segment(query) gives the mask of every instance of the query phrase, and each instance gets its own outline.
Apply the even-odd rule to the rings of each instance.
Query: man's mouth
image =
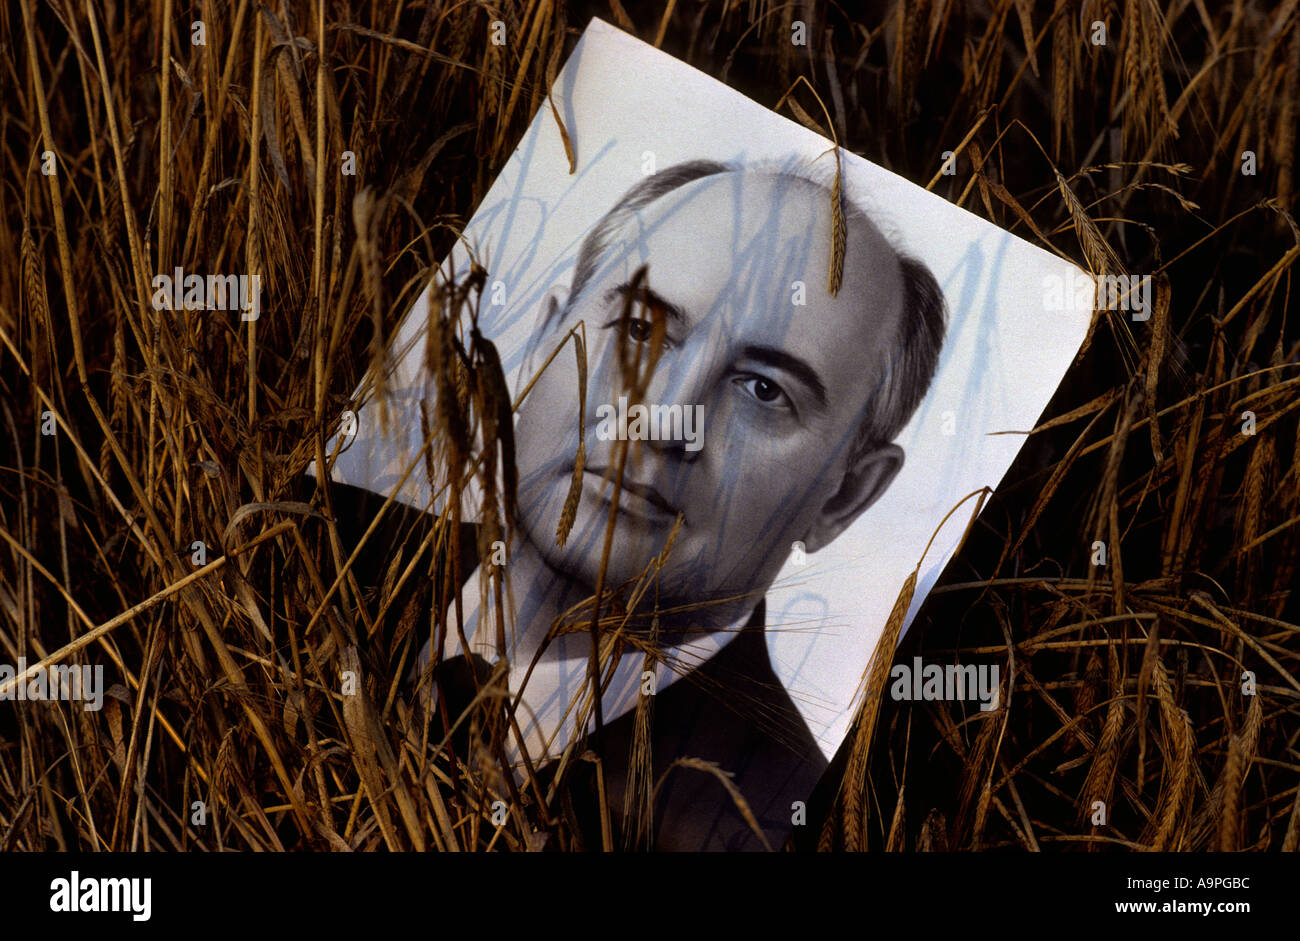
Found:
[[[619,497],[620,508],[632,514],[656,521],[674,522],[679,513],[679,508],[674,505],[651,483],[624,480]],[[587,483],[602,501],[608,503],[613,497],[613,481],[605,485],[606,468],[589,467],[584,469],[584,475],[588,478]]]

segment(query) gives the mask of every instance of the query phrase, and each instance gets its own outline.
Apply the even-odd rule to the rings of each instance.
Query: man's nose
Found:
[[[663,351],[647,386],[644,402],[647,406],[680,407],[682,436],[661,435],[658,440],[646,441],[648,445],[661,449],[682,452],[685,457],[692,457],[699,449],[692,441],[687,439],[688,434],[698,442],[703,434],[703,424],[707,419],[709,390],[713,384],[713,376],[716,370],[716,351],[710,343],[702,337],[677,348]]]

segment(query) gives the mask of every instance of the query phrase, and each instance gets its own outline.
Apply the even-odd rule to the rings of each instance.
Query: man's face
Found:
[[[623,389],[618,362],[622,314],[635,270],[646,263],[652,304],[666,315],[662,353],[643,401],[648,405],[703,406],[698,449],[681,440],[631,441],[605,583],[611,588],[637,576],[663,548],[679,511],[684,519],[657,585],[660,608],[745,595],[743,602],[696,612],[692,623],[726,623],[754,605],[780,569],[796,540],[812,552],[832,539],[886,487],[902,457],[860,467],[851,460],[851,443],[880,386],[901,309],[902,283],[896,255],[880,234],[862,219],[850,219],[842,287],[834,298],[825,290],[831,250],[830,197],[813,184],[776,176],[725,172],[690,183],[649,204],[617,235],[574,304],[539,340],[524,372],[529,379],[570,328],[585,321],[589,363],[582,495],[568,543],[558,547],[555,534],[569,487],[578,443],[578,374],[570,349],[556,357],[526,397],[516,422],[521,528],[552,567],[589,586],[595,586],[614,489],[601,480],[617,463],[621,441],[599,439],[600,405],[617,405]],[[635,303],[626,343],[648,360],[652,313]]]

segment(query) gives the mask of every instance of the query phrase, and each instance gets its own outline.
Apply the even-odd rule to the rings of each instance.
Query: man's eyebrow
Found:
[[[812,367],[803,359],[776,348],[758,345],[747,345],[741,351],[741,356],[783,370],[796,378],[809,388],[820,406],[824,408],[828,403],[826,387]]]
[[[639,293],[644,292],[645,299],[652,305],[663,309],[668,319],[683,324],[688,323],[688,318],[684,310],[677,305],[667,300],[653,290],[643,286]],[[603,301],[608,302],[617,297],[626,298],[634,289],[631,282],[625,282],[607,290]]]

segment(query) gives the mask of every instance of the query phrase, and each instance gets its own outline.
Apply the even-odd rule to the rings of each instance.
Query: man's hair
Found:
[[[885,372],[854,439],[850,453],[853,457],[893,440],[901,432],[924,397],[935,372],[945,332],[946,310],[944,295],[927,264],[893,248],[899,262],[903,286],[902,309],[893,348],[885,364]],[[684,185],[711,175],[736,172],[776,176],[811,184],[831,195],[830,184],[806,164],[758,165],[747,167],[704,159],[682,162],[660,171],[635,184],[592,228],[580,246],[568,298],[559,319],[563,320],[595,274],[603,253],[638,211]],[[842,200],[847,225],[853,220],[875,226],[865,211],[846,197]]]

